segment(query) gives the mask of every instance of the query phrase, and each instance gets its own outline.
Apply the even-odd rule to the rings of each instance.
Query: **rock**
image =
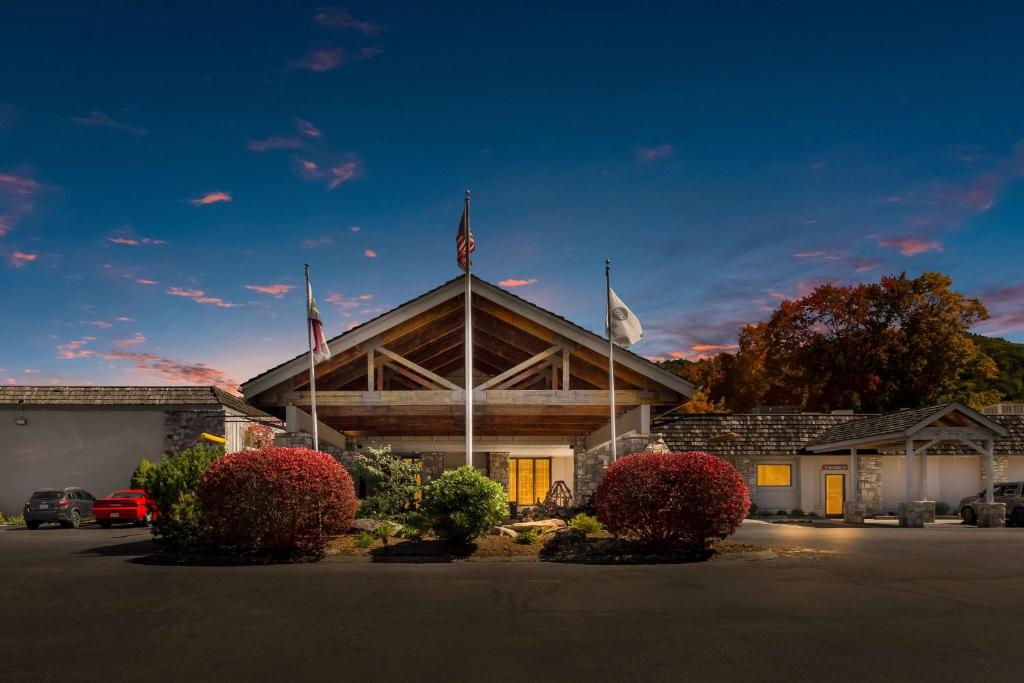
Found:
[[[396,535],[402,530],[402,525],[398,523],[384,520],[364,519],[355,519],[350,531],[353,532],[367,531],[373,534],[381,525],[388,524],[393,528],[392,536]]]
[[[505,527],[517,532],[522,532],[530,530],[535,530],[540,533],[544,533],[565,527],[566,523],[562,520],[555,518],[542,520],[517,522],[509,524]]]
[[[511,538],[516,538],[519,534],[514,530],[505,526],[495,526],[489,531],[489,535],[510,537]]]

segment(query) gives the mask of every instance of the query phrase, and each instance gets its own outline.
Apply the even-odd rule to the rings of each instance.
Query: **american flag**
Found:
[[[469,224],[468,198],[467,203],[462,214],[456,238],[457,254],[457,261],[459,266],[463,271],[468,272],[469,260],[469,254],[475,251],[475,241]],[[469,236],[468,241],[468,250],[466,243],[466,236],[467,232]]]

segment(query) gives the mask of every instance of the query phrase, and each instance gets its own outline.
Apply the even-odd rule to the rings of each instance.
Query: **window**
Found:
[[[543,502],[550,488],[551,482],[551,458],[509,458],[509,501],[517,503],[522,506],[534,505]]]
[[[421,457],[417,456],[404,456],[400,458],[403,462],[416,464],[422,469]],[[415,482],[417,486],[422,485],[422,475],[419,471],[415,476]],[[414,493],[414,500],[418,502],[422,497],[422,491],[418,491]]]
[[[764,487],[787,487],[792,486],[792,465],[784,464],[757,464],[757,486]]]

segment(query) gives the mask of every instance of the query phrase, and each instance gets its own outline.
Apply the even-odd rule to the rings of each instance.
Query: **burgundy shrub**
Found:
[[[747,514],[750,506],[749,493],[738,471],[726,461],[705,452],[693,451],[665,453],[646,452],[625,456],[609,466],[596,492],[594,500],[599,520],[612,532],[633,538],[650,547],[667,548],[678,546],[704,547],[709,540],[725,538],[735,532]]]
[[[219,458],[204,472],[198,487],[199,504],[207,537],[221,548],[247,554],[280,557],[322,553],[329,536],[345,533],[351,527],[355,517],[357,502],[352,479],[346,469],[326,453],[300,448],[269,447],[258,450],[241,451]]]

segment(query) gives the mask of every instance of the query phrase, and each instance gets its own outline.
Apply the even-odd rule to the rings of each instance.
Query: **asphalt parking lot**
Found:
[[[331,557],[317,564],[233,567],[157,566],[136,561],[149,547],[147,529],[0,530],[0,681],[307,680],[484,680],[491,681],[726,680],[1002,680],[1023,668],[1021,616],[1024,612],[1024,529],[982,529],[954,526],[920,529],[817,528],[747,523],[735,539],[753,543],[821,551],[754,559],[723,559],[699,564],[647,566],[592,566],[513,562],[433,564],[372,564]]]

